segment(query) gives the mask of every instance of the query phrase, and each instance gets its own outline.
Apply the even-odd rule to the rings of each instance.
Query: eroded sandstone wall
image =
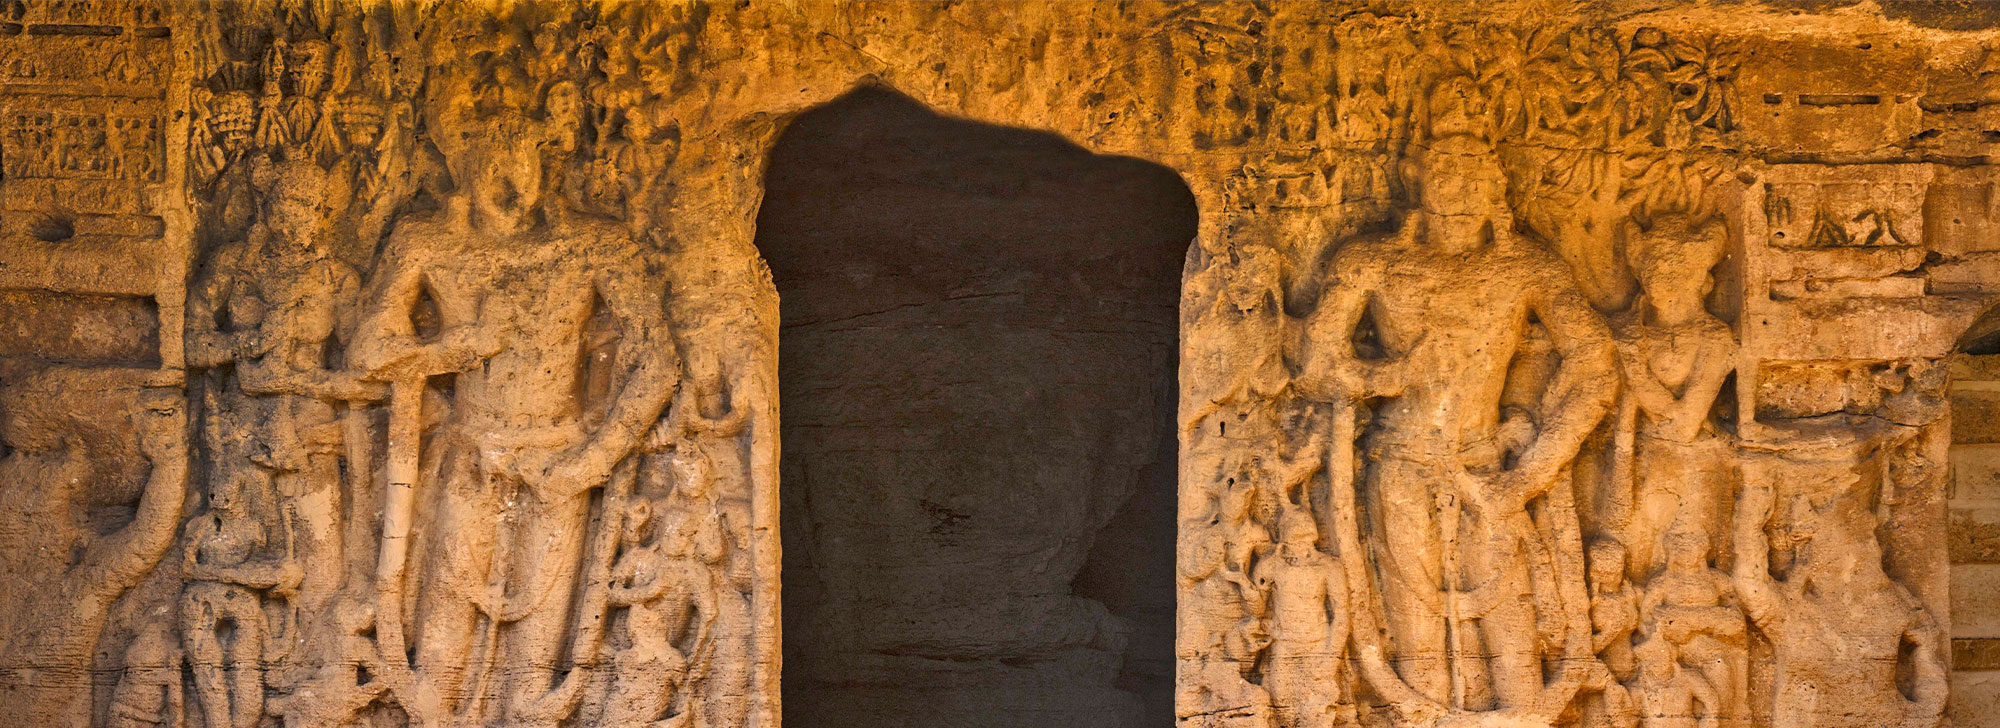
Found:
[[[2000,284],[1991,162],[2000,79],[1991,13],[1974,4],[1862,3],[629,3],[0,2],[0,334],[6,600],[0,623],[0,713],[54,725],[775,725],[780,718],[779,302],[754,240],[768,155],[792,117],[864,84],[882,84],[945,114],[1057,134],[1091,152],[1138,157],[1177,172],[1200,212],[1180,305],[1177,712],[1188,725],[1938,725],[1954,602],[1948,547],[1947,472],[1958,462],[1965,534],[1986,528],[1965,487],[1974,441],[1953,446],[1947,359]],[[1086,526],[1109,515],[1071,492],[1059,515]],[[1962,725],[1983,719],[1978,700],[1960,699]]]

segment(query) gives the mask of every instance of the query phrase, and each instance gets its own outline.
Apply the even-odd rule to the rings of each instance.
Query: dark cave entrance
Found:
[[[1172,722],[1176,456],[1174,430],[1178,287],[1185,252],[1195,233],[1194,197],[1173,171],[1134,159],[1094,155],[1053,135],[944,117],[886,89],[863,88],[796,118],[773,149],[755,243],[773,271],[781,302],[782,511],[785,723],[789,728],[1159,726]]]

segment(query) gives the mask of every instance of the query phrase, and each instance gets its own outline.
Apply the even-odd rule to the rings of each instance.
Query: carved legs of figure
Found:
[[[492,558],[499,512],[496,480],[481,468],[474,444],[453,433],[436,438],[443,444],[436,471],[440,476],[434,490],[432,517],[424,522],[421,554],[426,561],[421,590],[417,590],[414,634],[416,669],[435,689],[446,711],[455,710],[459,702],[469,697],[465,681],[475,642],[480,603],[487,592],[486,575]]]
[[[1441,546],[1432,489],[1450,483],[1451,472],[1440,462],[1420,462],[1389,456],[1376,458],[1365,487],[1371,500],[1382,548],[1377,552],[1383,575],[1382,592],[1394,666],[1405,682],[1426,698],[1448,705],[1453,699],[1452,662],[1447,648],[1446,611],[1442,593]]]
[[[563,497],[555,502],[544,502],[525,487],[516,507],[523,520],[504,526],[517,531],[501,540],[495,558],[508,564],[497,576],[508,585],[504,617],[519,619],[501,627],[499,664],[514,666],[502,683],[509,698],[508,715],[515,716],[551,688],[558,665],[565,657],[566,635],[573,618],[570,598],[583,561],[590,499],[587,494]]]
[[[194,674],[196,691],[205,725],[211,728],[256,728],[263,715],[263,641],[264,614],[259,596],[245,588],[208,582],[191,584],[184,594],[180,612],[184,646]]]

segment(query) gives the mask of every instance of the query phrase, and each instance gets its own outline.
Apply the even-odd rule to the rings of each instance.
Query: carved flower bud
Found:
[[[218,136],[229,139],[238,139],[246,137],[252,132],[255,124],[255,100],[246,92],[231,92],[218,97],[214,105],[212,126]]]
[[[372,145],[380,132],[383,116],[382,106],[367,96],[360,94],[348,94],[337,101],[333,110],[333,120],[347,140],[356,145]]]

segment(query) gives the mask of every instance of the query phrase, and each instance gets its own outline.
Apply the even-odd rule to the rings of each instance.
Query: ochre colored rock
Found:
[[[1990,589],[2000,441],[2000,179],[2000,12],[1969,2],[790,2],[72,1],[0,3],[0,716],[31,726],[341,727],[1162,726],[1201,728],[1995,725]]]

